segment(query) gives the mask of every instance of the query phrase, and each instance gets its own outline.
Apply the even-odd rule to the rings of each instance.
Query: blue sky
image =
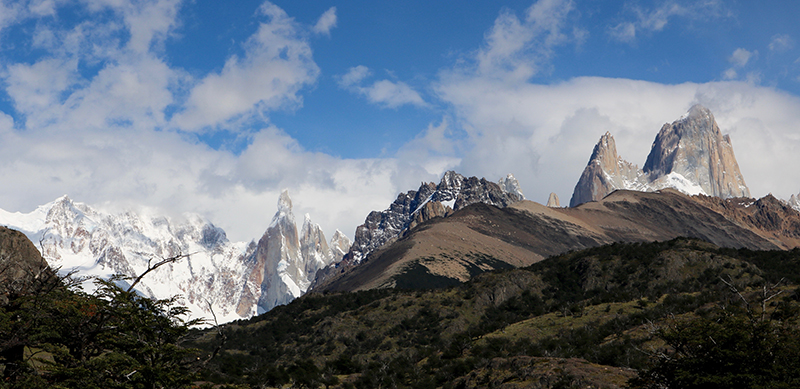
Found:
[[[754,196],[772,193],[785,199],[800,189],[800,128],[800,26],[800,3],[702,0],[618,1],[589,0],[385,2],[357,1],[242,1],[0,0],[0,209],[26,212],[65,193],[78,201],[109,208],[146,207],[174,215],[196,211],[226,229],[233,240],[256,239],[268,225],[281,189],[289,189],[298,215],[308,212],[330,236],[338,228],[350,236],[370,210],[386,208],[399,192],[415,189],[421,181],[436,181],[447,168],[495,180],[513,172],[529,199],[543,203],[552,190],[566,204],[596,141],[606,130],[614,134],[622,158],[642,165],[660,125],[675,120],[696,102],[710,107],[725,133],[730,133],[739,164]]]

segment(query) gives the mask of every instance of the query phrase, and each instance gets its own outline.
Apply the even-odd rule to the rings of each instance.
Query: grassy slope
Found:
[[[463,285],[447,289],[427,291],[379,290],[325,295],[311,294],[256,318],[228,325],[223,330],[228,339],[221,354],[211,362],[205,378],[212,382],[278,386],[292,381],[296,386],[365,387],[571,387],[577,385],[614,388],[621,385],[647,363],[646,349],[655,346],[650,339],[653,331],[666,316],[698,315],[718,304],[735,304],[738,299],[719,278],[736,284],[743,292],[786,277],[786,300],[794,298],[800,275],[800,251],[766,252],[720,248],[701,241],[680,239],[667,242],[640,244],[616,244],[560,255],[525,268],[484,274]],[[210,351],[217,342],[210,333],[200,336],[196,344]]]

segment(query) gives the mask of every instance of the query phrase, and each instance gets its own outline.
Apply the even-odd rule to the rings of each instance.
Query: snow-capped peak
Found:
[[[292,210],[292,202],[287,189],[282,191],[277,204],[278,210],[274,216],[270,225],[270,227],[274,226],[284,220],[288,223],[293,225],[295,224],[294,217]]]
[[[196,214],[185,214],[183,220],[175,221],[167,217],[142,214],[130,210],[117,213],[99,211],[85,204],[73,201],[67,195],[26,214],[0,211],[0,223],[25,233],[37,246],[51,266],[60,267],[62,272],[77,271],[79,276],[94,276],[106,278],[114,274],[133,276],[141,275],[152,261],[189,253],[188,257],[149,273],[136,287],[139,292],[149,297],[166,298],[179,295],[194,317],[211,318],[208,302],[221,322],[242,318],[234,311],[246,278],[244,267],[247,243],[229,243],[224,231]],[[94,286],[89,282],[85,287]]]
[[[509,173],[506,177],[499,179],[498,183],[502,190],[507,193],[516,196],[520,200],[526,199],[521,189],[520,185],[518,181],[513,174]]]

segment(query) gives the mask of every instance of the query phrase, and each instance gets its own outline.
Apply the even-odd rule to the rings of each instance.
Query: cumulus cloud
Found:
[[[439,124],[431,123],[427,129],[401,147],[397,154],[397,159],[408,161],[416,161],[430,174],[438,177],[444,172],[458,166],[461,160],[459,156],[465,147],[459,137],[459,131],[452,127],[447,118],[443,118]]]
[[[540,0],[527,9],[522,20],[509,10],[504,10],[495,21],[493,27],[485,34],[484,43],[475,56],[476,71],[480,74],[503,78],[509,81],[524,81],[539,73],[549,64],[554,48],[575,38],[575,34],[580,37],[585,37],[585,32],[579,29],[572,29],[569,34],[565,32],[569,14],[575,8],[571,0]]]
[[[336,27],[337,23],[336,7],[332,7],[322,14],[313,28],[313,30],[316,34],[325,35],[330,35],[330,30],[335,27]]]
[[[351,67],[347,73],[339,77],[338,83],[340,87],[344,88],[348,88],[359,84],[367,77],[371,76],[372,72],[367,67],[362,65],[357,65],[359,66]]]
[[[782,161],[792,160],[794,151],[800,149],[800,140],[792,123],[800,119],[800,101],[795,97],[752,82],[713,82],[701,84],[689,83],[670,85],[635,80],[581,77],[550,85],[537,84],[531,81],[508,83],[504,77],[512,67],[479,66],[487,51],[502,36],[502,42],[525,42],[532,34],[506,14],[499,16],[491,33],[486,34],[484,45],[475,57],[442,72],[433,88],[440,99],[452,107],[453,117],[450,125],[459,128],[459,133],[427,130],[433,135],[430,144],[443,143],[442,137],[458,145],[460,150],[448,155],[459,159],[456,169],[466,174],[496,179],[510,172],[519,178],[527,198],[544,202],[551,191],[568,200],[600,136],[609,131],[614,135],[620,156],[634,163],[643,164],[656,134],[663,124],[676,120],[694,104],[704,104],[714,112],[723,131],[731,135],[739,165],[753,194],[761,197],[770,192],[785,198],[799,189],[800,173],[789,173],[781,167]],[[538,53],[507,49],[493,51],[492,63],[537,62]],[[652,29],[663,28],[671,15],[682,14],[675,8],[667,8],[641,24]],[[730,57],[736,71],[746,65],[758,54],[742,49]],[[425,142],[416,141],[416,150],[425,150]],[[502,25],[503,34],[493,34]],[[515,47],[507,44],[498,47]]]
[[[676,120],[694,104],[701,103],[713,111],[724,133],[730,133],[739,165],[754,196],[763,196],[770,192],[785,198],[799,190],[800,174],[785,170],[781,165],[794,158],[800,146],[794,123],[800,119],[800,102],[797,98],[769,88],[741,82],[722,82],[670,85],[634,80],[598,78],[577,78],[557,85],[537,85],[531,83],[510,87],[498,82],[475,80],[439,85],[439,91],[444,99],[452,103],[463,125],[470,129],[468,142],[474,146],[464,152],[457,169],[467,174],[496,179],[508,173],[515,174],[528,198],[544,203],[550,192],[555,192],[562,198],[569,198],[588,160],[594,145],[603,133],[609,130],[616,139],[618,152],[625,159],[641,166],[659,129],[663,124]]]
[[[397,108],[404,105],[412,105],[422,107],[427,106],[427,104],[418,92],[407,84],[401,81],[391,81],[387,79],[376,81],[367,86],[361,86],[364,80],[372,75],[370,69],[362,65],[350,68],[346,74],[338,77],[338,83],[341,88],[357,93],[365,97],[371,103],[387,108]]]
[[[716,0],[694,1],[677,1],[669,0],[662,3],[657,7],[650,9],[628,4],[626,7],[629,18],[607,28],[607,32],[610,37],[621,42],[632,43],[641,35],[662,31],[672,19],[681,18],[691,21],[711,19],[730,16],[730,12],[726,10],[723,2]]]
[[[732,64],[737,67],[744,67],[748,63],[750,59],[757,55],[757,51],[751,52],[743,48],[737,48],[733,53],[729,59]]]
[[[320,71],[313,59],[310,46],[306,40],[300,37],[300,26],[280,8],[269,2],[265,2],[260,8],[260,14],[268,19],[260,24],[257,32],[250,37],[244,45],[245,57],[232,56],[228,59],[220,72],[208,75],[192,88],[184,111],[173,117],[173,124],[181,129],[200,131],[246,115],[256,115],[278,109],[299,105],[303,101],[298,93],[301,88],[315,82]]]

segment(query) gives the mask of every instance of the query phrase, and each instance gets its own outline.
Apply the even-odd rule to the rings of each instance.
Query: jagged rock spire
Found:
[[[730,137],[722,134],[711,111],[700,105],[695,105],[680,119],[670,124],[665,124],[657,136],[643,168],[644,172],[655,181],[664,176],[675,173],[700,186],[706,194],[723,198],[736,197],[749,197],[750,193],[735,158]]]
[[[553,192],[551,192],[547,201],[546,206],[551,207],[560,207],[560,202],[559,198],[557,194]]]
[[[691,194],[704,194],[723,198],[736,197],[749,197],[750,195],[733,153],[730,137],[722,134],[710,110],[700,105],[695,105],[684,116],[672,123],[664,124],[657,136],[642,170],[620,158],[617,153],[613,137],[607,131],[595,147],[591,158],[576,186],[570,203],[571,207],[590,201],[595,201],[618,189],[652,191],[669,187]]]
[[[640,175],[640,171],[637,166],[623,160],[618,156],[614,139],[610,132],[606,132],[594,147],[592,155],[578,182],[575,187],[570,203],[570,208],[586,202],[599,200],[616,189],[637,189],[639,185],[637,181]]]

